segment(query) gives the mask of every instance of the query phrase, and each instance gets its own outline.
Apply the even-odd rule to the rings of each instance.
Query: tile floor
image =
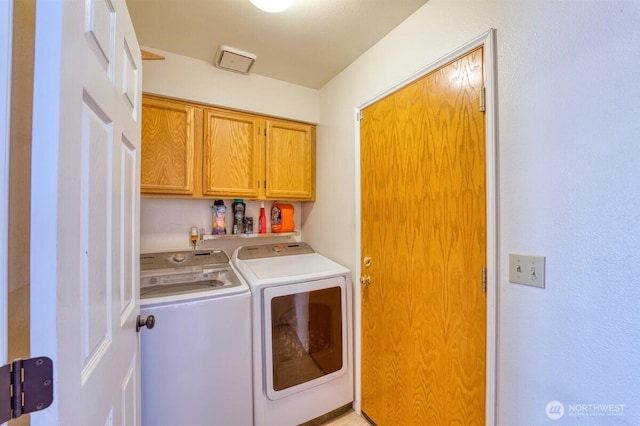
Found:
[[[352,410],[351,410],[328,422],[323,424],[323,426],[370,426],[370,424],[362,417],[357,414]]]

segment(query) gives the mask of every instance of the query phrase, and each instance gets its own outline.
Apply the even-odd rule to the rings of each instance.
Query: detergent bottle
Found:
[[[284,203],[274,203],[272,207],[271,216],[271,229],[273,233],[293,232],[295,227],[294,220],[294,208],[292,204]]]

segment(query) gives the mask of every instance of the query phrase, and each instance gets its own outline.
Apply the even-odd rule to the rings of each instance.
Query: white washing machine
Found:
[[[351,275],[347,268],[317,253],[307,243],[296,243],[254,245],[237,248],[232,257],[232,263],[248,283],[252,294],[253,342],[254,426],[295,426],[353,403],[353,370],[351,316]]]
[[[251,294],[245,281],[235,273],[225,252],[221,250],[192,250],[186,251],[141,254],[140,269],[141,317],[155,316],[155,326],[141,333],[141,362],[142,426],[252,426],[252,377]]]

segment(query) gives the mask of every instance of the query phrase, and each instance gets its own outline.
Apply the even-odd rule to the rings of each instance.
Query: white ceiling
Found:
[[[318,89],[323,86],[389,32],[424,4],[428,0],[295,0],[293,6],[284,12],[273,14],[261,11],[253,6],[249,0],[126,0],[140,45],[203,60],[212,63],[220,44],[258,55],[251,73]]]

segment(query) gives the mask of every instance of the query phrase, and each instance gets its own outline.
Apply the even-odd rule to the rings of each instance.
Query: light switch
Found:
[[[511,282],[543,288],[545,287],[545,257],[540,256],[517,254],[509,254],[509,281]]]

